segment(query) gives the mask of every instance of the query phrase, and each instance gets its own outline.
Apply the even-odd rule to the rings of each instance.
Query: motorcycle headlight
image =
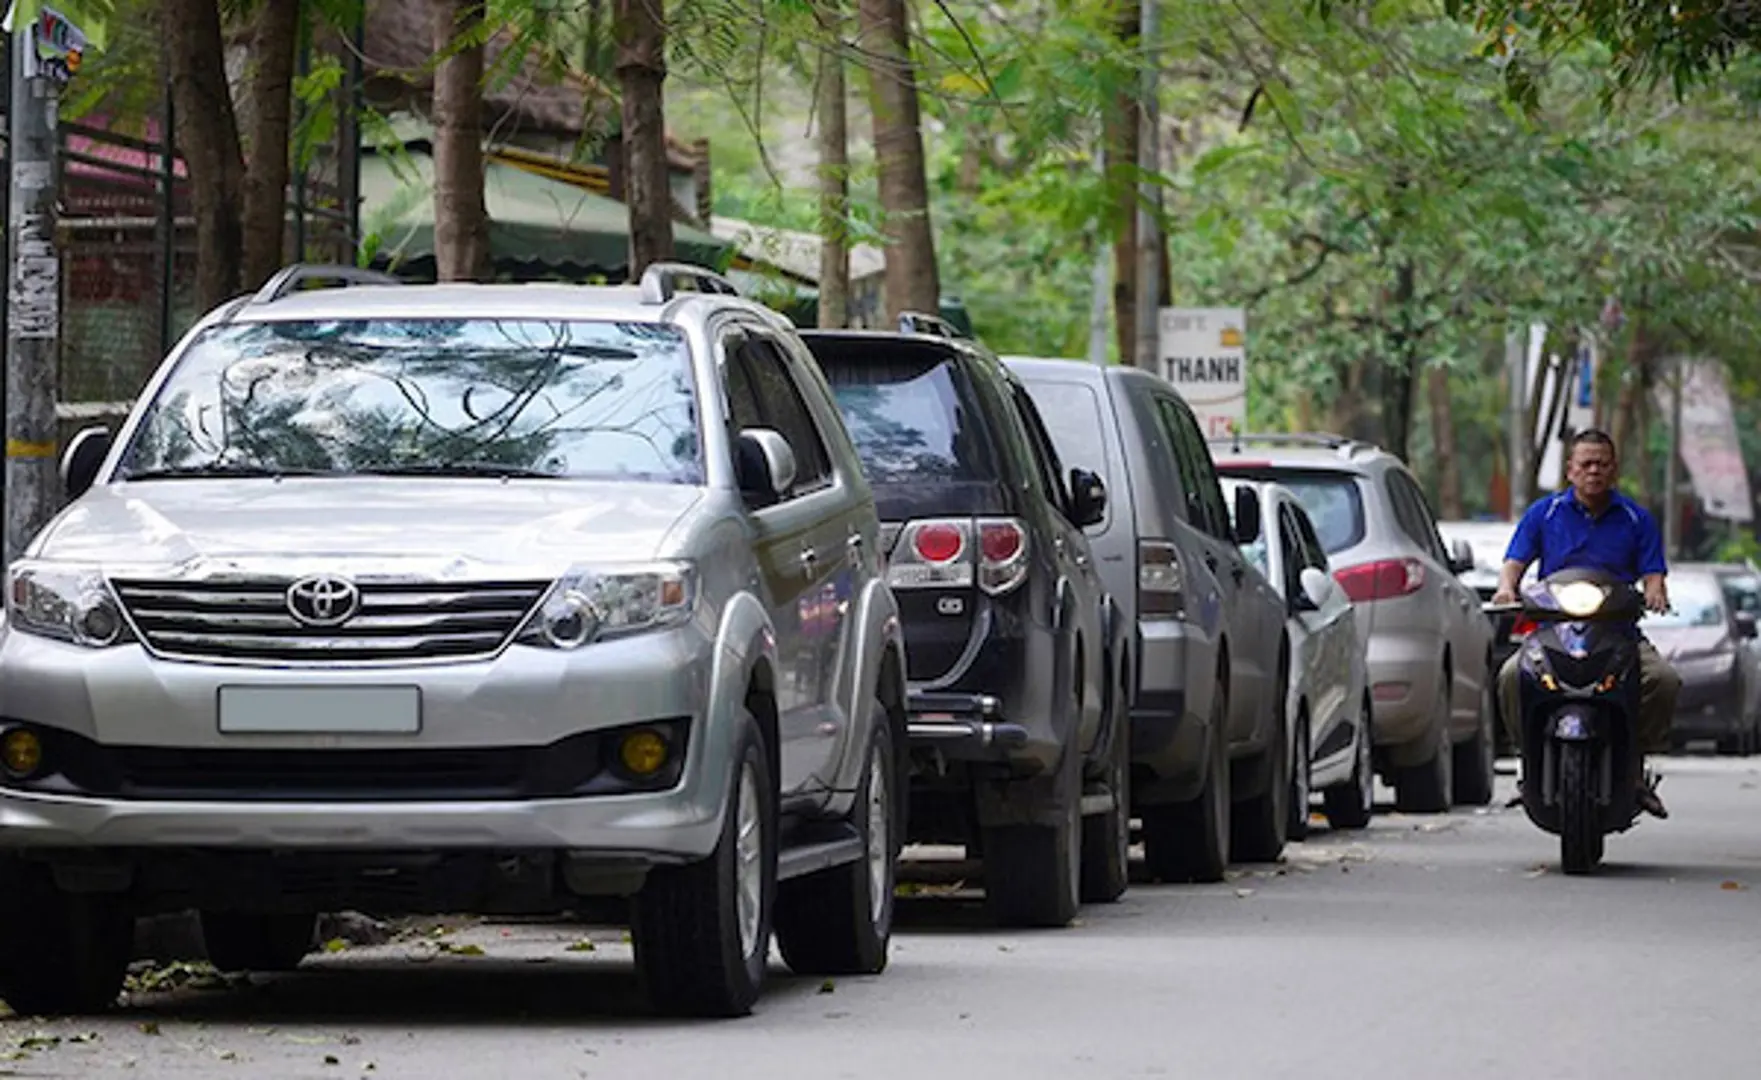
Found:
[[[1553,596],[1562,611],[1568,615],[1579,618],[1584,618],[1595,614],[1606,600],[1607,592],[1603,587],[1587,582],[1573,582],[1553,588]]]
[[[697,583],[694,568],[685,562],[667,562],[635,567],[573,569],[555,583],[518,638],[524,644],[571,650],[596,641],[677,625],[689,619],[696,605]]]
[[[117,644],[130,636],[119,606],[100,573],[91,568],[73,568],[20,561],[8,573],[6,607],[9,623],[21,631],[93,648],[102,648]]]

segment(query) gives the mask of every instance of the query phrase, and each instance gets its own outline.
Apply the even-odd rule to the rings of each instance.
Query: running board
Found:
[[[778,861],[778,880],[788,880],[861,860],[865,856],[866,846],[862,837],[853,825],[842,823],[838,831],[842,834],[829,839],[818,840],[782,851]]]

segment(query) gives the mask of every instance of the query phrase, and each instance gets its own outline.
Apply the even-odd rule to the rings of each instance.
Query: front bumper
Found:
[[[276,669],[159,660],[135,644],[93,650],[0,630],[0,717],[44,731],[44,769],[32,780],[0,782],[0,847],[447,849],[547,848],[655,861],[693,860],[713,851],[726,798],[731,711],[710,700],[714,648],[700,629],[689,626],[564,652],[515,646],[486,661],[415,666]],[[418,687],[421,705],[419,729],[407,735],[342,731],[332,718],[315,714],[306,732],[228,733],[219,726],[220,688],[233,686]],[[683,759],[663,781],[641,790],[607,783],[610,741],[594,734],[657,722],[684,733]],[[501,774],[487,775],[485,762],[503,762]]]

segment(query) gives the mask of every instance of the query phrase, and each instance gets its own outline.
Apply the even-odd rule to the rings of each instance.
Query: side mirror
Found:
[[[1450,559],[1449,568],[1452,573],[1459,574],[1475,569],[1476,562],[1470,545],[1465,540],[1458,538],[1450,544]]]
[[[1072,499],[1073,524],[1080,528],[1086,528],[1100,523],[1104,520],[1107,503],[1106,485],[1097,474],[1081,468],[1073,468],[1070,472]]]
[[[1299,605],[1305,610],[1319,610],[1330,600],[1337,585],[1332,577],[1316,567],[1310,566],[1304,568],[1299,575],[1301,588],[1301,600]]]
[[[1261,510],[1258,495],[1252,488],[1245,486],[1235,488],[1234,523],[1236,543],[1244,545],[1253,543],[1260,538],[1262,525]]]
[[[739,433],[736,452],[736,475],[741,491],[760,505],[770,505],[781,499],[793,486],[797,472],[795,456],[785,438],[775,430],[763,428],[748,428]]]
[[[1755,639],[1758,635],[1758,626],[1756,613],[1747,611],[1735,612],[1734,619],[1738,637],[1744,639]]]
[[[108,427],[96,426],[81,429],[70,442],[61,459],[60,472],[63,489],[68,499],[76,499],[90,489],[112,445],[112,437]]]

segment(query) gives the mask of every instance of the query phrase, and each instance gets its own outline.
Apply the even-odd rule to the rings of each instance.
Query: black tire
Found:
[[[1292,761],[1287,836],[1288,841],[1302,841],[1307,839],[1310,829],[1312,738],[1309,720],[1305,710],[1299,717],[1295,739],[1295,756]]]
[[[1232,810],[1231,860],[1238,862],[1274,862],[1280,857],[1287,841],[1290,814],[1291,770],[1289,739],[1285,720],[1281,717],[1275,727],[1272,742],[1265,752],[1264,767],[1267,773],[1265,788],[1260,794],[1236,804]]]
[[[296,969],[315,944],[316,915],[306,914],[203,911],[200,916],[207,956],[214,967],[225,972],[245,971],[280,972]]]
[[[1231,856],[1231,824],[1230,771],[1227,748],[1227,700],[1220,691],[1213,696],[1207,775],[1199,795],[1187,802],[1155,805],[1142,811],[1146,860],[1151,877],[1164,882],[1208,883],[1222,881]]]
[[[1130,746],[1128,717],[1121,715],[1117,719],[1107,766],[1106,788],[1114,800],[1110,811],[1084,818],[1082,823],[1080,900],[1089,903],[1105,903],[1117,901],[1128,889],[1131,810],[1130,797]]]
[[[1490,687],[1483,689],[1479,726],[1472,739],[1453,748],[1453,799],[1458,805],[1479,806],[1489,805],[1493,801],[1496,769]]]
[[[1081,781],[1080,752],[1074,745],[1066,747],[1054,798],[1059,800],[1060,819],[1056,826],[1030,825],[994,826],[983,830],[983,869],[986,907],[998,925],[1013,927],[1056,928],[1067,926],[1075,918],[1080,905],[1082,824],[1080,803]]]
[[[1589,744],[1577,742],[1559,744],[1560,792],[1560,836],[1562,868],[1567,875],[1583,875],[1593,871],[1602,858],[1604,841],[1595,796],[1594,762]]]
[[[879,974],[887,965],[893,916],[897,861],[901,845],[897,823],[897,765],[891,719],[884,706],[875,701],[868,750],[851,820],[863,839],[865,855],[861,860],[779,884],[775,923],[780,953],[793,971],[805,975]]]
[[[1356,830],[1366,828],[1371,822],[1374,810],[1373,730],[1371,726],[1371,706],[1366,700],[1362,706],[1362,715],[1352,776],[1345,782],[1328,787],[1323,794],[1324,812],[1334,830]]]
[[[66,893],[56,887],[50,867],[8,860],[0,865],[0,996],[20,1016],[61,1016],[100,1013],[113,1007],[121,990],[133,950],[134,917],[123,898],[110,894]]]
[[[1448,736],[1448,723],[1450,704],[1449,678],[1446,672],[1433,711],[1434,730],[1430,737],[1433,741],[1432,756],[1421,764],[1399,769],[1395,781],[1397,809],[1403,813],[1448,813],[1453,801],[1453,749]]]
[[[731,1017],[749,1014],[761,991],[766,970],[777,888],[777,797],[768,755],[756,721],[744,711],[734,746],[727,807],[718,844],[709,857],[687,865],[652,869],[633,906],[632,936],[638,973],[653,1007],[667,1014],[702,1017]],[[756,924],[750,942],[742,942],[739,821],[748,791],[754,801],[750,811],[757,838]]]

